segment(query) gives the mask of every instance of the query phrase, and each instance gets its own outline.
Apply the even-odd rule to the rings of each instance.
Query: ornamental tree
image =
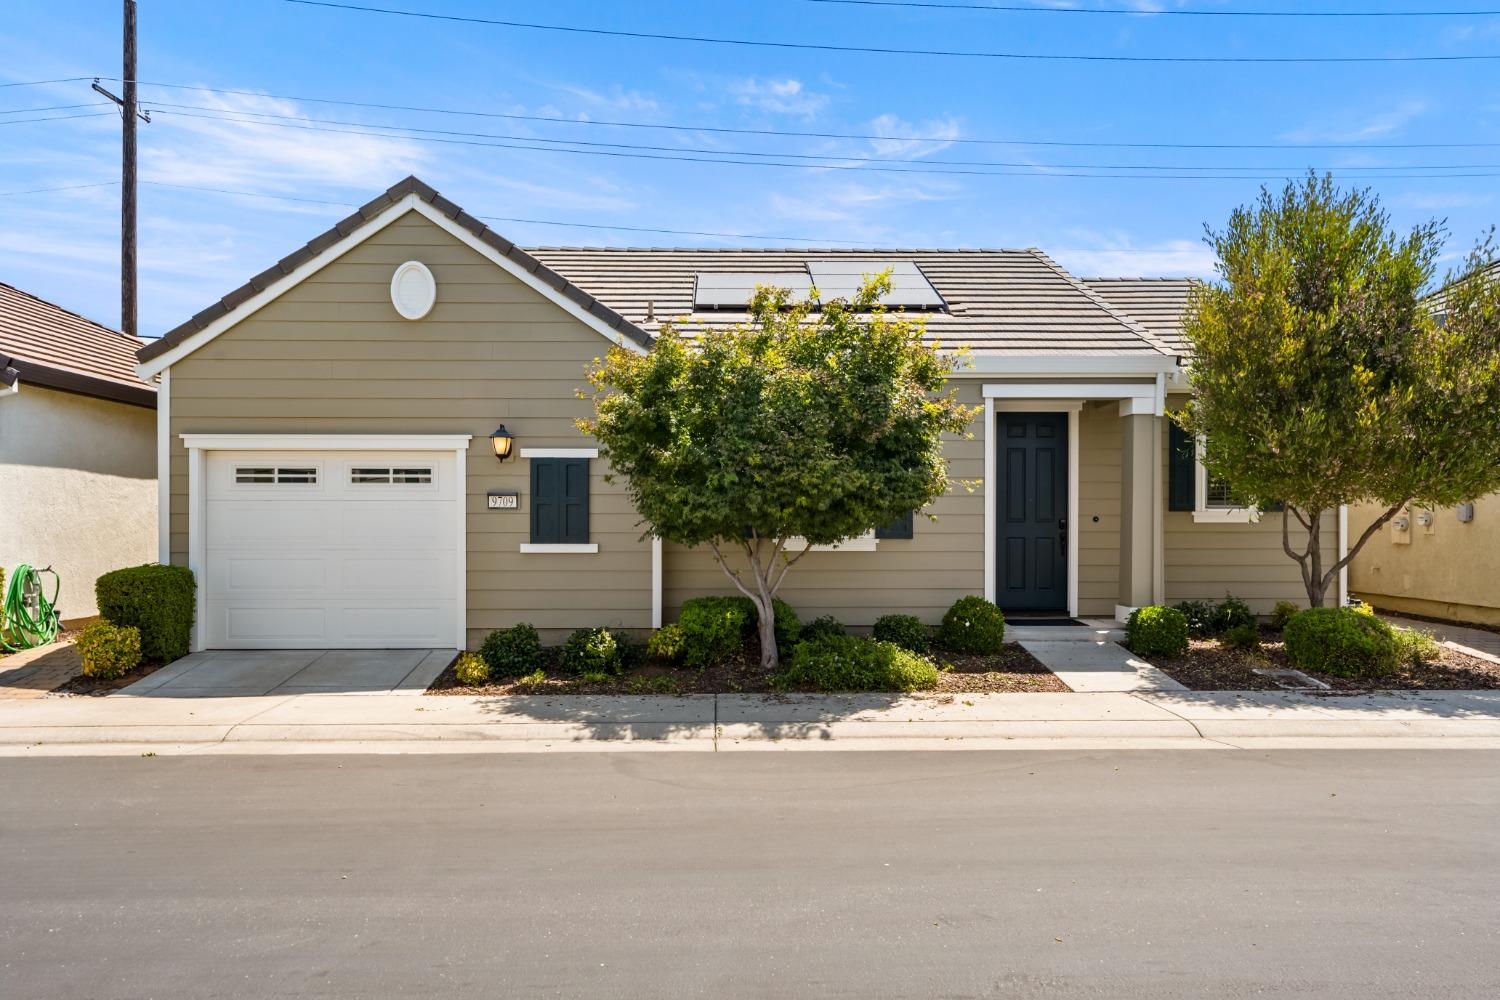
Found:
[[[1194,398],[1176,419],[1205,442],[1202,459],[1210,474],[1225,480],[1248,503],[1282,502],[1282,548],[1299,564],[1310,605],[1320,607],[1341,570],[1375,533],[1407,505],[1448,506],[1500,489],[1500,269],[1492,267],[1492,242],[1486,239],[1447,280],[1438,295],[1424,298],[1444,243],[1444,228],[1434,221],[1397,235],[1375,196],[1366,190],[1342,191],[1329,176],[1311,175],[1275,194],[1263,188],[1258,203],[1235,210],[1223,232],[1208,231],[1207,242],[1216,250],[1218,279],[1194,293],[1183,328],[1193,347],[1189,376]],[[1333,565],[1323,565],[1321,515],[1356,503],[1377,503],[1385,510]]]
[[[757,608],[763,667],[777,668],[773,600],[790,570],[814,544],[840,543],[927,506],[949,488],[941,435],[964,433],[976,413],[943,388],[958,357],[923,341],[923,324],[875,304],[890,287],[888,274],[870,279],[851,300],[793,302],[786,290],[760,287],[750,301],[748,323],[688,337],[665,325],[650,353],[641,354],[617,347],[588,371],[596,416],[579,422],[625,483],[650,535],[688,546],[707,545],[732,583]]]

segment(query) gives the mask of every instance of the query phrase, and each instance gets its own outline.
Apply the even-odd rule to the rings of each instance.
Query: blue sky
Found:
[[[211,3],[141,0],[139,77],[155,121],[141,127],[141,333],[163,333],[403,176],[415,172],[476,215],[895,246],[1041,246],[1079,274],[1208,274],[1212,260],[1200,243],[1204,223],[1218,225],[1267,178],[1316,166],[1376,188],[1400,227],[1446,217],[1457,255],[1500,216],[1500,62],[1224,65],[959,59],[721,46],[545,32],[317,8],[270,0]],[[1245,18],[1151,15],[1151,9],[1386,10],[1421,8],[1424,0],[1223,0],[1080,0],[1072,6],[1128,6],[1148,13],[1126,16],[915,9],[792,0],[739,3],[429,0],[371,0],[374,6],[627,30],[865,46],[1111,55],[1462,55],[1500,52],[1500,18]],[[0,197],[0,278],[113,326],[118,308],[118,120],[101,107],[26,112],[98,100],[86,81],[1,89],[0,128],[0,193],[90,184],[105,186]],[[80,76],[119,76],[119,3],[109,0],[8,4],[0,43],[0,83]],[[669,147],[637,154],[707,156],[730,151],[858,158],[792,169],[468,145],[545,139]],[[722,245],[748,241],[494,220],[495,229],[523,244]],[[972,144],[973,139],[1118,143],[1267,144],[1283,148],[1206,150]],[[553,123],[316,104],[310,98],[566,118]],[[731,135],[700,128],[739,128],[901,137],[897,140]],[[374,125],[487,134],[442,144]],[[1162,166],[1166,178],[1095,176],[1123,166]],[[1492,143],[1494,148],[1372,149],[1393,143]],[[604,121],[694,126],[671,131],[588,124]],[[1480,0],[1444,0],[1443,8],[1500,7]],[[234,94],[163,88],[158,83],[250,92]],[[954,160],[1011,164],[1001,168],[944,166]],[[937,171],[1005,169],[992,177]],[[1284,148],[1316,142],[1345,148]]]

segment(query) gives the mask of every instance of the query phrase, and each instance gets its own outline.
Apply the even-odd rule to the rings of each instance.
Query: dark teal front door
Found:
[[[1064,413],[1003,413],[996,414],[998,487],[995,492],[997,535],[997,603],[1006,610],[1067,611],[1068,414]]]

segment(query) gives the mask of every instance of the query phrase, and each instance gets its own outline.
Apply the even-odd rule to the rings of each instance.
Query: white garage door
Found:
[[[224,452],[206,453],[206,496],[204,645],[208,648],[392,648],[449,647],[455,643],[460,599],[457,577],[459,535],[455,454],[451,452]]]

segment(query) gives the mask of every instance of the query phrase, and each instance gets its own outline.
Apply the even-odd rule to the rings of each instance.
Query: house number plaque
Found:
[[[519,495],[517,491],[488,491],[488,508],[493,510],[498,509],[508,509],[513,510],[519,508]]]

